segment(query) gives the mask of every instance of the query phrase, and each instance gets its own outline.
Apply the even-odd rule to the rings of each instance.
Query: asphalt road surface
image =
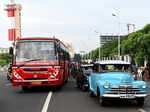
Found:
[[[88,92],[84,92],[80,89],[76,88],[75,81],[70,81],[60,89],[58,90],[53,89],[55,88],[40,88],[38,87],[32,88],[27,92],[23,92],[21,88],[19,87],[12,87],[11,83],[6,79],[6,73],[2,72],[0,74],[0,112],[150,112],[150,97],[146,98],[145,104],[142,108],[137,106],[136,107],[136,102],[132,101],[116,101],[108,102],[106,106],[105,107],[101,107],[98,102],[96,97],[93,98],[89,97]]]

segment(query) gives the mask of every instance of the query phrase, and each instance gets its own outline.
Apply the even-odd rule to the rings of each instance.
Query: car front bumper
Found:
[[[133,99],[137,98],[146,97],[147,96],[146,92],[145,94],[109,94],[105,93],[103,96],[103,98],[113,98],[126,99]]]

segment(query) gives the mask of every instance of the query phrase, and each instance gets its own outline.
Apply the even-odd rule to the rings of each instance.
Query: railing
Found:
[[[111,57],[103,57],[100,59],[96,59],[96,61],[100,61],[111,60],[118,60],[127,62],[131,62],[131,59],[129,55],[127,55],[118,57],[117,56]]]

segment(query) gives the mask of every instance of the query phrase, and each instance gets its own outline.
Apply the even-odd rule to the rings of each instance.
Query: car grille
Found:
[[[117,87],[112,87],[110,90],[110,94],[136,94],[140,93],[140,89],[138,87],[132,86],[115,86]]]

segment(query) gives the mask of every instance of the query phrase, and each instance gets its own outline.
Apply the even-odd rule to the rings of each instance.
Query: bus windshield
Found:
[[[35,60],[33,61],[54,61],[58,58],[55,56],[57,56],[55,52],[54,41],[20,41],[22,42],[18,42],[16,45],[16,62],[21,62],[28,61],[32,60],[31,61]]]

